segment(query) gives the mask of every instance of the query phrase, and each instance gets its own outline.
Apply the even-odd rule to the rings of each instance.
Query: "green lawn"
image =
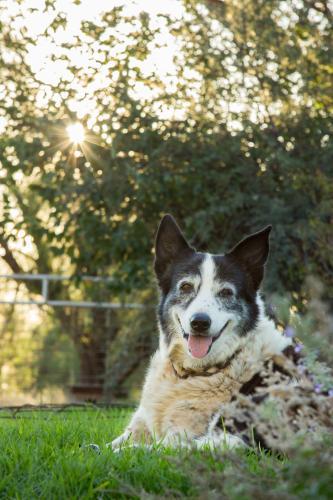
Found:
[[[236,453],[222,453],[164,450],[158,448],[154,451],[139,449],[128,449],[116,455],[104,445],[122,430],[129,417],[129,410],[83,409],[61,412],[49,411],[20,412],[13,418],[10,413],[0,412],[1,433],[0,476],[0,498],[34,499],[73,498],[87,499],[94,498],[179,498],[183,497],[207,499],[263,499],[280,498],[325,499],[332,498],[332,455],[326,450],[301,451],[288,461],[261,454],[240,452]],[[101,455],[79,446],[92,442],[101,445]]]

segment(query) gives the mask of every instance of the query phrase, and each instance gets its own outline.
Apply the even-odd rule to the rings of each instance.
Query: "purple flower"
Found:
[[[289,326],[287,326],[284,331],[285,336],[290,338],[294,337],[295,333],[295,331],[293,327]]]
[[[333,397],[333,388],[332,388],[328,390],[328,395],[329,397]]]
[[[317,383],[319,384],[315,384],[314,389],[314,390],[316,393],[320,393],[323,387],[323,384]]]
[[[294,351],[297,353],[301,352],[304,346],[302,344],[298,344],[294,347]]]

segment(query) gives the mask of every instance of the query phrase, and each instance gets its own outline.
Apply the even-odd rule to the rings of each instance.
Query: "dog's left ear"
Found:
[[[264,272],[264,266],[267,260],[269,252],[269,236],[272,226],[270,225],[260,231],[249,236],[240,241],[231,251],[226,254],[234,259],[244,267],[251,276],[255,289],[258,289],[263,278]]]

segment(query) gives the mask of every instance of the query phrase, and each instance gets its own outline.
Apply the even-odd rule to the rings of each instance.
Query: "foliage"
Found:
[[[240,237],[270,221],[275,227],[268,285],[270,289],[298,291],[309,271],[318,274],[328,285],[331,281],[332,269],[330,217],[332,206],[332,97],[331,90],[332,33],[329,7],[311,2],[287,4],[273,0],[259,3],[247,1],[240,7],[233,2],[185,2],[181,18],[160,15],[157,21],[144,12],[138,18],[126,16],[121,8],[110,10],[97,22],[83,21],[80,33],[67,43],[56,42],[70,20],[49,1],[44,11],[55,16],[43,34],[33,37],[27,28],[13,29],[9,23],[3,26],[1,37],[3,73],[1,114],[7,123],[1,140],[3,182],[2,238],[8,241],[30,237],[34,247],[34,261],[25,268],[54,271],[64,266],[74,273],[103,274],[112,271],[115,278],[113,287],[120,292],[147,286],[147,271],[150,267],[152,239],[159,216],[169,210],[179,218],[198,247],[223,251]],[[50,43],[65,69],[49,84],[29,65],[29,53],[42,42]],[[167,76],[144,64],[158,47],[165,32],[176,45],[175,61]],[[87,142],[76,148],[66,138],[65,125],[79,116],[88,129]],[[85,53],[85,65],[80,65],[72,54]],[[83,112],[81,103],[94,103],[93,111]],[[50,52],[46,59],[51,68],[55,58]]]
[[[309,276],[306,281],[306,295],[310,298],[306,302],[306,310],[301,314],[292,304],[292,299],[286,295],[283,297],[272,296],[272,305],[275,319],[280,327],[284,329],[285,333],[290,337],[294,337],[296,341],[301,343],[298,348],[302,353],[304,358],[303,362],[304,366],[312,375],[314,386],[326,391],[333,388],[333,375],[332,371],[333,361],[333,350],[332,346],[333,334],[333,324],[328,305],[322,299],[324,292],[322,284],[314,276]]]
[[[41,401],[46,398],[53,398],[57,395],[63,400],[70,384],[75,380],[75,375],[78,370],[77,356],[74,350],[73,345],[66,332],[62,332],[50,311],[39,312],[37,308],[30,310],[27,314],[26,307],[8,306],[1,311],[0,320],[0,371],[1,405],[11,404],[14,400],[17,403],[36,400]]]
[[[44,325],[34,332],[34,335],[43,340],[35,360],[35,381],[34,388],[37,393],[41,393],[45,389],[52,387],[63,387],[67,389],[69,384],[74,382],[78,367],[77,357],[74,352],[73,345],[67,335],[52,324],[47,330]]]
[[[333,169],[332,122],[333,98],[331,82],[333,68],[332,13],[327,2],[266,0],[233,2],[183,0],[179,13],[150,14],[144,10],[136,16],[127,11],[127,3],[92,17],[83,16],[80,28],[73,28],[73,18],[80,13],[80,2],[68,2],[68,8],[54,1],[42,2],[38,8],[20,0],[1,6],[0,59],[1,82],[0,87],[0,242],[2,259],[11,271],[102,275],[114,277],[103,296],[121,298],[128,294],[144,295],[152,289],[151,263],[154,231],[162,213],[173,212],[198,250],[224,251],[243,236],[273,222],[272,250],[265,289],[283,294],[287,289],[299,307],[305,299],[304,282],[310,272],[323,281],[327,298],[332,297],[332,247]],[[90,339],[86,344],[88,351],[99,351],[118,336],[114,330],[106,340],[101,333],[106,320],[92,313]],[[55,320],[80,349],[89,336],[84,321],[72,332],[70,312],[55,311]],[[85,126],[86,138],[81,145],[68,139],[66,127],[77,120]],[[54,297],[67,298],[75,294],[72,288],[58,283],[52,291]],[[93,300],[101,295],[78,280],[81,296]],[[38,29],[26,19],[41,20]],[[28,293],[40,292],[32,282]]]
[[[36,359],[35,355],[41,343],[41,339],[35,337],[31,337],[30,325],[26,325],[24,321],[24,316],[21,311],[14,311],[13,307],[9,306],[5,308],[3,316],[1,314],[0,333],[0,382],[2,405],[4,400],[10,399],[13,393],[17,395],[32,390],[36,382],[36,373],[34,366]]]

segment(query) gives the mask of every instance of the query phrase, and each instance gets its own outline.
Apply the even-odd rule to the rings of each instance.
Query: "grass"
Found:
[[[19,412],[14,418],[10,413],[0,412],[1,431],[0,444],[0,498],[30,499],[39,498],[45,499],[160,498],[243,499],[323,499],[332,498],[332,456],[327,449],[300,450],[291,460],[282,460],[270,455],[240,452],[234,453],[163,450],[128,449],[116,455],[104,445],[122,431],[129,417],[129,410],[90,409],[82,410]],[[94,442],[101,446],[101,455],[79,446]]]

